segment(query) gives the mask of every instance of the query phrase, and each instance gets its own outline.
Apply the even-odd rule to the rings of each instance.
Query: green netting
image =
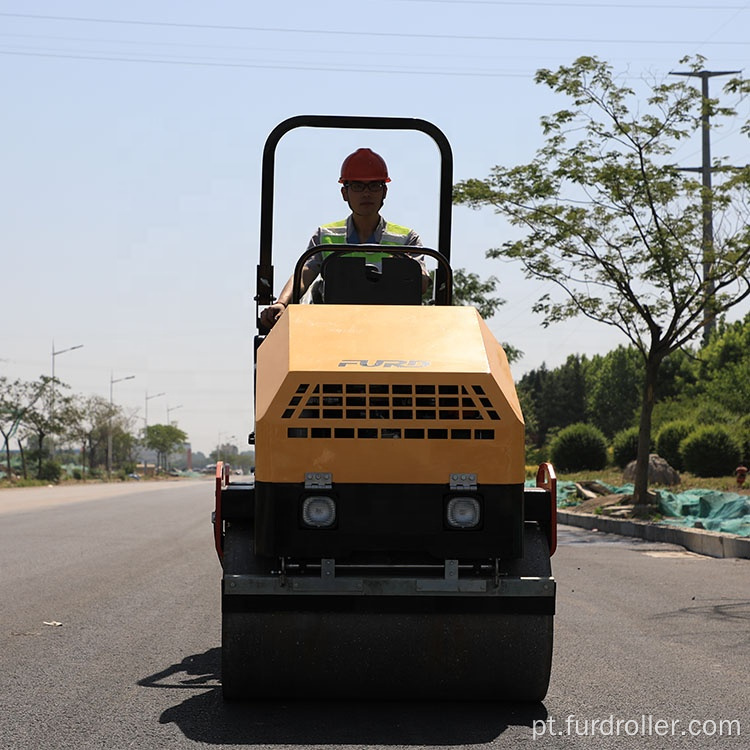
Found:
[[[750,536],[750,497],[736,493],[694,489],[679,493],[673,493],[662,490],[657,493],[661,512],[665,514],[664,522],[693,527],[699,522],[706,529],[745,536]]]
[[[660,512],[664,515],[663,522],[690,528],[700,526],[708,530],[750,537],[750,496],[734,493],[703,489],[692,489],[677,493],[661,490],[656,492]],[[574,482],[558,481],[557,488],[557,505],[562,508],[574,506],[580,502]],[[632,494],[634,488],[632,484],[615,487],[599,482],[613,494]],[[528,481],[526,486],[534,486],[534,481]]]

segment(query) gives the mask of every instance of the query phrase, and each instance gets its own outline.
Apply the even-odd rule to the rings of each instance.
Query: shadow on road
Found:
[[[223,703],[220,686],[220,648],[214,648],[202,654],[191,656],[139,681],[140,686],[161,689],[173,696],[187,689],[195,693],[164,710],[160,717],[161,724],[174,723],[189,739],[207,744],[250,745],[375,745],[379,746],[424,745],[433,746],[490,744],[510,726],[531,726],[534,721],[547,719],[547,711],[543,704],[482,702],[395,702],[300,700]]]

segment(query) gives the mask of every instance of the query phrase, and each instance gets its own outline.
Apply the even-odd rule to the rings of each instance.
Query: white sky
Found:
[[[197,0],[0,0],[0,245],[3,321],[0,331],[0,374],[28,379],[51,373],[53,352],[82,344],[84,348],[55,356],[55,374],[76,393],[100,395],[136,412],[141,426],[148,395],[148,423],[176,421],[198,450],[208,453],[220,439],[244,448],[252,423],[251,393],[261,154],[267,134],[282,120],[301,113],[420,117],[444,130],[454,150],[454,180],[487,176],[492,166],[525,163],[543,143],[538,118],[568,104],[532,81],[538,67],[554,68],[589,53],[636,78],[646,71],[665,77],[683,55],[703,54],[708,70],[742,70],[750,53],[750,4],[743,0],[651,2],[514,2],[470,0],[287,1]],[[416,228],[426,246],[436,246],[437,150],[428,137],[415,133],[303,130],[284,136],[278,149],[274,259],[278,291],[316,226],[347,215],[336,184],[340,162],[355,147],[370,146],[387,158],[393,181],[383,213],[389,219]],[[570,354],[602,354],[624,341],[613,329],[579,320],[544,330],[529,308],[543,290],[513,266],[484,258],[485,251],[509,238],[507,225],[492,212],[456,207],[453,216],[453,265],[502,279],[498,294],[508,302],[490,322],[494,333],[526,352],[514,369],[516,377],[544,363],[555,368]],[[750,108],[743,101],[737,122],[713,133],[712,153],[742,165],[750,161],[750,143],[738,131]],[[678,156],[685,166],[700,166],[700,141],[684,145]],[[710,93],[717,96],[725,79],[713,78]]]

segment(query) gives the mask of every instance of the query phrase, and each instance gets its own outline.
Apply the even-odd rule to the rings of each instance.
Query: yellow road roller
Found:
[[[235,483],[223,465],[217,466],[214,541],[222,566],[222,684],[224,699],[325,698],[543,700],[550,680],[556,588],[549,561],[556,545],[556,493],[554,469],[546,463],[539,467],[535,487],[525,487],[524,421],[505,353],[475,308],[453,306],[450,255],[452,156],[446,136],[431,122],[409,118],[302,115],[280,123],[267,138],[263,156],[260,257],[257,272],[257,308],[273,303],[272,235],[274,159],[279,140],[294,127],[417,130],[434,139],[441,156],[438,248],[418,248],[436,262],[433,293],[426,303],[405,247],[389,246],[378,273],[371,274],[362,252],[384,252],[383,245],[336,245],[324,262],[325,302],[302,305],[296,287],[293,301],[269,332],[259,326],[255,341],[254,416],[255,474],[253,483]],[[304,252],[294,269],[297,287],[304,261],[321,247]]]

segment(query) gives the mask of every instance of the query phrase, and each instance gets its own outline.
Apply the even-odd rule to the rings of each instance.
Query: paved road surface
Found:
[[[499,748],[526,746],[577,748],[749,748],[750,740],[750,560],[702,558],[676,547],[564,528],[554,566],[559,591],[552,687],[544,704],[532,706],[483,703],[326,703],[323,696],[311,696],[311,701],[223,706],[219,691],[219,567],[211,542],[212,481],[196,481],[78,489],[75,493],[59,488],[0,491],[0,747],[14,750],[120,748],[382,748],[450,747]]]

